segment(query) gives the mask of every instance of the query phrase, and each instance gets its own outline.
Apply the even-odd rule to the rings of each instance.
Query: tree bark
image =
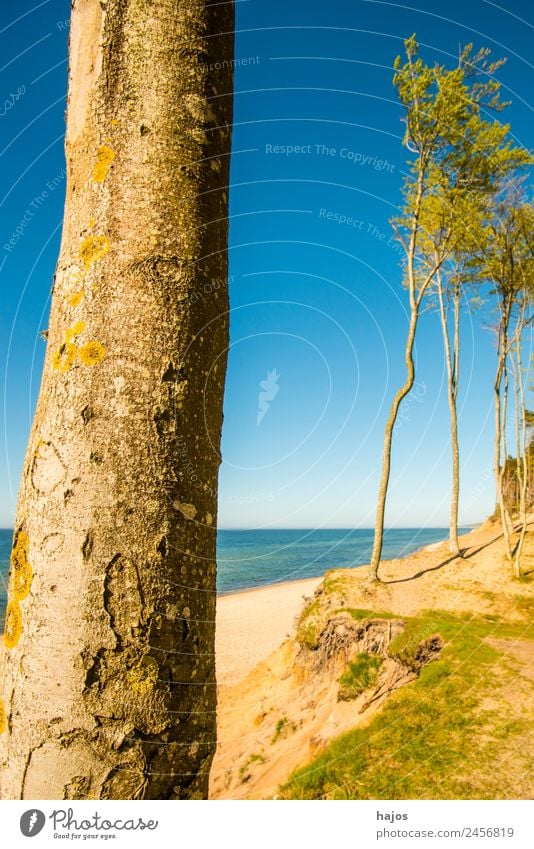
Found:
[[[374,540],[370,568],[370,578],[374,581],[378,581],[378,571],[382,552],[386,501],[391,467],[391,453],[393,434],[400,406],[403,400],[409,393],[413,387],[415,378],[415,371],[413,359],[413,350],[418,318],[418,306],[412,307],[405,351],[405,362],[407,373],[405,383],[397,392],[393,400],[385,427],[381,477],[379,487],[377,505]]]
[[[206,795],[215,741],[215,537],[219,452],[227,342],[227,200],[232,107],[233,3],[204,0],[106,0],[74,0],[71,26],[66,151],[68,178],[62,243],[55,277],[44,374],[24,467],[17,512],[1,670],[6,729],[0,737],[1,797],[14,799],[200,798]]]
[[[525,391],[523,380],[522,353],[521,348],[522,336],[525,324],[526,296],[525,296],[517,323],[515,343],[511,354],[513,366],[515,405],[516,451],[516,465],[518,497],[519,536],[513,553],[515,577],[521,577],[521,560],[528,523],[527,506],[527,497],[529,477]]]
[[[439,306],[439,312],[444,348],[447,376],[447,390],[450,419],[451,443],[451,460],[452,480],[450,512],[449,548],[451,555],[458,556],[460,552],[458,538],[458,522],[460,479],[459,447],[457,413],[457,401],[459,354],[459,291],[457,285],[453,294],[454,302],[454,339],[452,352],[444,300],[443,283],[440,273],[437,277],[437,286]]]
[[[504,492],[504,474],[506,463],[506,413],[508,390],[507,358],[508,354],[508,328],[510,317],[510,304],[502,304],[498,341],[496,380],[494,384],[495,421],[494,462],[497,499],[500,512],[506,551],[508,558],[512,560],[511,535],[508,512],[505,501]],[[503,379],[504,381],[504,391],[502,391]],[[501,457],[504,453],[502,466]]]

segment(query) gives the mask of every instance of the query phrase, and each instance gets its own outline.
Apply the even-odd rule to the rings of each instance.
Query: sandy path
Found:
[[[293,630],[294,620],[303,605],[303,596],[311,597],[315,589],[321,582],[323,578],[313,578],[263,587],[217,597],[216,639],[217,675],[219,684],[232,684],[243,678],[254,666],[273,652]]]

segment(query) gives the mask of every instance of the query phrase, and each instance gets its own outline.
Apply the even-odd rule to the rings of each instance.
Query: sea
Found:
[[[370,561],[374,533],[372,529],[279,529],[255,530],[219,530],[217,538],[218,590],[221,594],[288,581],[320,576],[331,568],[356,568]],[[388,529],[384,535],[383,559],[403,558],[418,549],[447,538],[448,528],[414,528],[410,529]],[[12,529],[2,529],[0,535],[0,625],[3,621],[6,602],[6,593],[12,537]],[[472,528],[462,528],[463,534]]]

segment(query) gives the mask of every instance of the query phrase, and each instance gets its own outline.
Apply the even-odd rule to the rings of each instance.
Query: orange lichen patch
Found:
[[[18,643],[22,632],[22,613],[19,602],[15,600],[9,602],[7,607],[5,620],[4,633],[4,644],[6,648],[11,649],[15,647]]]
[[[88,268],[95,262],[103,258],[110,251],[110,244],[108,238],[103,235],[98,236],[89,236],[84,239],[80,247],[80,256],[83,261],[86,268]]]
[[[76,308],[80,303],[82,300],[84,295],[83,290],[80,290],[72,295],[69,299],[69,303],[72,307]]]
[[[93,173],[93,178],[95,182],[101,183],[105,180],[111,165],[115,157],[114,151],[106,144],[99,146],[97,151],[97,155]]]
[[[52,362],[53,368],[61,372],[67,372],[72,366],[75,360],[78,350],[77,346],[73,343],[67,342],[53,355]]]
[[[30,590],[33,577],[33,572],[30,564],[28,560],[29,546],[29,539],[27,533],[21,530],[16,536],[11,556],[11,562],[13,569],[13,592],[15,599],[19,601],[25,599]]]
[[[0,734],[4,733],[7,727],[7,719],[4,705],[2,700],[0,698]]]
[[[105,358],[106,354],[106,349],[101,343],[95,340],[92,340],[84,345],[79,351],[79,355],[80,359],[84,365],[92,366],[97,364]]]

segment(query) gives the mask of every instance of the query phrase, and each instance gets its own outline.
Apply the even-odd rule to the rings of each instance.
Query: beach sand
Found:
[[[322,576],[298,581],[284,582],[222,595],[217,598],[216,648],[218,685],[234,685],[246,676],[259,663],[269,657],[294,630],[295,619],[304,606],[304,599],[313,597],[314,591],[322,583]],[[398,579],[389,585],[388,598],[393,610],[411,615],[421,607],[438,607],[445,602],[443,593],[451,597],[451,606],[460,610],[470,605],[477,609],[472,599],[467,602],[467,590],[476,575],[476,581],[495,590],[502,582],[502,590],[508,585],[508,570],[501,568],[502,551],[490,543],[500,539],[499,531],[490,520],[461,538],[461,546],[473,552],[468,559],[459,561],[451,568],[457,576],[460,569],[464,574],[464,580],[456,593],[452,590],[448,569],[433,571],[434,564],[449,562],[446,540],[429,545],[401,559],[382,562],[382,574],[386,584],[380,587],[384,592],[390,577]],[[414,577],[414,567],[422,569],[421,580],[414,583],[408,576]],[[354,570],[354,574],[365,575],[368,569],[364,566]],[[525,569],[532,558],[525,554]],[[339,570],[349,575],[353,570]],[[474,555],[480,545],[480,555]]]
[[[216,639],[217,677],[218,683],[224,685],[232,684],[240,680],[262,660],[270,655],[293,630],[295,618],[303,607],[304,599],[311,597],[323,578],[316,578],[281,583],[219,596],[217,602]]]
[[[322,662],[312,661],[310,652],[297,662],[303,648],[295,639],[295,619],[304,604],[304,596],[311,597],[322,580],[318,578],[291,583],[282,583],[218,598],[217,629],[218,717],[218,746],[211,773],[210,799],[275,799],[279,788],[295,768],[310,760],[344,732],[370,723],[393,691],[410,679],[394,679],[398,671],[390,659],[388,687],[365,705],[339,699],[339,677],[345,664],[342,653],[336,660],[323,652]],[[401,559],[381,563],[381,584],[369,584],[367,566],[329,571],[330,587],[317,601],[324,613],[347,609],[391,612],[395,618],[426,616],[429,639],[436,634],[430,611],[450,612],[468,623],[472,617],[524,626],[526,632],[532,608],[532,585],[527,577],[522,582],[512,578],[510,563],[506,563],[502,531],[496,522],[488,521],[461,539],[463,558],[450,557],[447,541],[432,545]],[[484,709],[490,708],[506,726],[534,712],[533,670],[534,666],[534,640],[508,639],[497,634],[489,637],[487,643],[509,658],[499,661],[517,670],[510,683],[499,685],[499,674],[485,696]],[[508,775],[511,759],[521,759],[509,798],[531,798],[530,766],[526,766],[529,750],[527,735],[523,730],[502,749]],[[527,536],[523,561],[523,572],[534,575],[534,515]]]

